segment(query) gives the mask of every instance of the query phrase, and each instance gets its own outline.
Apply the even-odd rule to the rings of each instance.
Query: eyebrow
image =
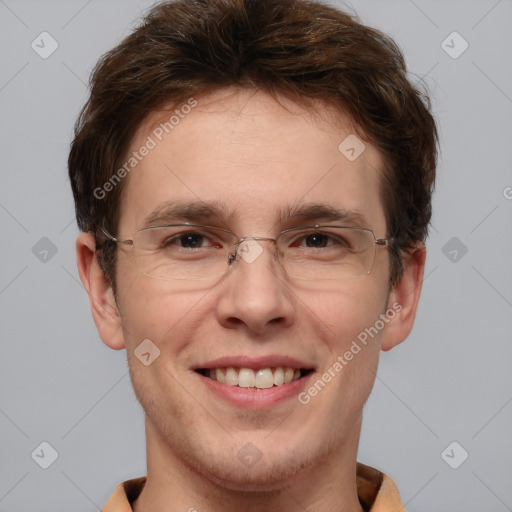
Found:
[[[202,223],[216,219],[227,225],[229,218],[237,217],[238,209],[231,212],[225,204],[215,201],[211,202],[195,201],[191,202],[175,201],[168,201],[156,207],[143,221],[144,227],[176,222],[191,222]],[[348,210],[321,203],[308,203],[304,204],[290,204],[280,209],[275,220],[276,224],[289,224],[299,221],[304,223],[337,222],[347,226],[369,228],[369,224],[364,214],[359,210]]]
[[[163,223],[179,221],[189,221],[196,222],[205,221],[214,218],[218,218],[224,220],[228,217],[227,212],[227,208],[219,202],[206,202],[198,201],[194,202],[172,201],[167,201],[156,207],[143,221],[144,226],[158,225]]]
[[[280,222],[289,222],[298,219],[305,222],[336,222],[341,223],[347,226],[369,228],[369,224],[365,215],[359,210],[348,210],[321,203],[310,203],[299,205],[290,205],[285,209],[281,210],[280,217]]]

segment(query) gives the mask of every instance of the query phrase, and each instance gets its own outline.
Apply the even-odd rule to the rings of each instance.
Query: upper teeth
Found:
[[[247,388],[255,388],[265,389],[291,382],[300,378],[301,374],[300,370],[287,367],[267,368],[256,370],[245,368],[236,368],[230,367],[228,368],[217,368],[209,370],[209,377],[222,383],[232,386],[237,386]]]

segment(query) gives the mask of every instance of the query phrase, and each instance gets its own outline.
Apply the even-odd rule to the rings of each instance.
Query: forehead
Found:
[[[122,196],[119,228],[128,233],[141,228],[152,213],[176,202],[183,204],[192,203],[215,204],[216,211],[234,228],[246,228],[243,222],[251,223],[251,229],[265,230],[286,216],[281,213],[295,211],[305,205],[319,205],[356,213],[367,219],[367,224],[381,236],[385,230],[385,220],[380,191],[381,156],[371,144],[360,141],[348,117],[317,101],[306,108],[280,96],[279,101],[262,91],[224,89],[215,93],[192,99],[171,109],[152,112],[139,127],[133,139],[127,158],[135,152],[139,153],[140,161],[127,177]],[[144,146],[151,149],[142,152]]]

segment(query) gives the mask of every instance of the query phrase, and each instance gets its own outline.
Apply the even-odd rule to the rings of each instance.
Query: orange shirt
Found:
[[[357,487],[359,500],[365,512],[405,512],[401,500],[398,489],[392,480],[380,471],[360,463],[357,463]],[[101,510],[103,512],[132,512],[131,504],[139,496],[146,482],[146,477],[142,477],[126,481],[119,485],[106,504]]]

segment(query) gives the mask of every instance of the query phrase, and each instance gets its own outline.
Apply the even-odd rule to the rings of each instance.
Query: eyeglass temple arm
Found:
[[[376,245],[385,246],[390,246],[395,240],[395,238],[389,238],[385,239],[375,239],[375,243]]]
[[[116,238],[106,231],[104,227],[102,226],[101,225],[100,229],[106,239],[119,244],[129,245],[133,245],[133,240],[121,240]]]

